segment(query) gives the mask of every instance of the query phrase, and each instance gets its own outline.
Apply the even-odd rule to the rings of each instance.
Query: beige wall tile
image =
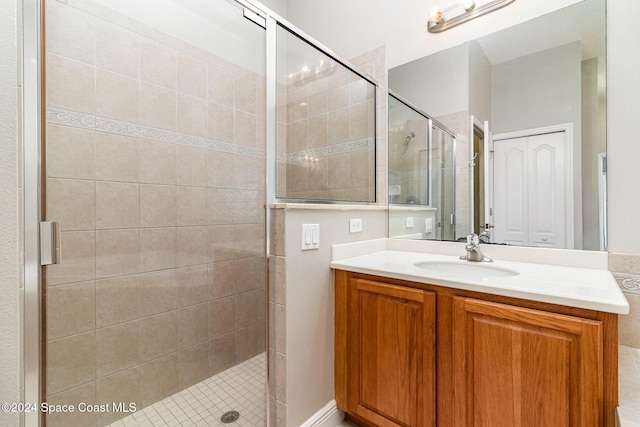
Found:
[[[336,110],[330,111],[328,117],[328,143],[333,144],[345,142],[349,140],[349,135],[350,127],[349,123],[350,115],[350,107],[346,107]]]
[[[81,11],[57,1],[45,2],[47,19],[46,36],[46,51],[72,59],[90,64],[94,64],[95,50],[95,38],[96,18],[89,14]],[[82,33],[82,37],[77,36]]]
[[[235,174],[235,189],[254,190],[265,191],[266,187],[266,163],[264,158],[258,158],[236,155],[234,159],[234,170],[239,172]]]
[[[265,235],[264,224],[240,224],[235,227],[234,232],[234,244],[237,251],[236,258],[254,257],[263,255],[265,250]]]
[[[95,279],[96,267],[96,237],[94,231],[61,232],[61,252],[62,260],[60,264],[50,265],[45,267],[45,278],[47,286],[92,280]]]
[[[145,364],[141,366],[141,383],[142,405],[146,406],[154,403],[178,391],[177,384],[177,354],[172,354]]]
[[[138,229],[118,230],[96,231],[96,253],[95,257],[96,273],[96,278],[102,278],[132,274],[137,273],[140,268],[140,233]]]
[[[177,256],[176,227],[166,227],[164,228],[146,228],[141,230],[140,243],[140,264],[142,271],[152,271],[172,268],[176,268]]]
[[[94,86],[94,68],[89,65],[52,54],[48,54],[46,65],[47,69],[46,76],[46,105],[50,107],[55,107],[79,112],[92,113],[95,111],[96,99],[96,92]]]
[[[66,285],[54,286],[47,289],[46,298],[46,317],[47,339],[52,340],[67,336],[89,331],[95,328],[95,307],[96,303],[95,286],[94,281]]]
[[[327,95],[328,103],[327,107],[330,111],[339,109],[349,105],[350,101],[350,85],[341,85],[333,88],[329,90]]]
[[[172,269],[142,274],[139,276],[141,292],[140,308],[142,315],[151,315],[176,309],[177,294],[176,271]]]
[[[303,151],[309,149],[309,124],[308,120],[304,120],[296,122],[290,124],[290,134],[288,140],[288,149],[289,153],[293,153]]]
[[[177,225],[177,191],[175,186],[140,184],[140,223],[142,227],[169,227]]]
[[[98,181],[96,184],[96,200],[95,204],[97,213],[96,224],[96,229],[133,228],[138,227],[140,223],[140,195],[139,184],[135,183],[130,183],[108,182]]]
[[[208,103],[208,119],[207,123],[208,129],[208,137],[209,137],[215,140],[226,142],[233,142],[233,109],[225,106],[212,103]]]
[[[132,367],[140,363],[140,322],[136,320],[131,322],[123,323],[96,330],[96,375],[98,379],[122,370]]]
[[[630,307],[630,313],[619,317],[619,344],[631,347],[640,348],[640,333],[637,326],[640,325],[640,295],[628,293],[624,293]]]
[[[177,82],[177,52],[173,49],[162,44],[144,38],[141,43],[140,64],[140,78],[144,81],[171,89],[175,90]]]
[[[292,122],[303,120],[308,117],[308,112],[309,102],[308,97],[304,97],[297,100],[293,101],[287,105],[288,115],[289,121]]]
[[[119,135],[102,132],[95,132],[95,158],[96,180],[115,181],[138,182],[140,175],[140,143],[138,139]]]
[[[177,226],[187,226],[206,225],[208,220],[207,207],[207,189],[200,187],[191,187],[179,186],[177,189]]]
[[[96,28],[96,65],[107,70],[126,75],[135,78],[139,78],[140,52],[140,36],[133,32],[107,22],[98,20]]]
[[[373,122],[371,114],[372,114],[369,104],[365,103],[351,105],[350,130],[350,140],[358,140],[373,137],[373,129],[371,125]]]
[[[207,201],[208,223],[211,224],[222,224],[234,222],[234,191],[230,189],[221,189],[209,188],[207,196]]]
[[[47,220],[58,222],[61,230],[65,231],[74,230],[94,230],[96,222],[96,201],[95,186],[94,181],[61,179],[48,179],[46,191]]]
[[[234,110],[233,142],[240,145],[255,147],[256,145],[257,132],[255,115],[244,112],[238,110]]]
[[[609,253],[608,259],[609,263],[609,270],[611,271],[630,274],[640,274],[640,255],[623,254],[613,253]]]
[[[207,154],[206,150],[196,148],[179,146],[177,149],[177,181],[178,185],[193,186],[207,186]]]
[[[131,404],[135,404],[137,408],[140,407],[141,398],[140,385],[140,371],[138,367],[134,367],[117,373],[113,375],[99,379],[96,383],[96,403],[99,405],[107,405],[111,411],[97,414],[98,425],[105,426],[116,420],[125,417],[127,413],[113,411],[113,403],[124,403],[126,409]]]
[[[174,352],[178,350],[177,341],[178,337],[177,328],[177,318],[175,310],[168,312],[144,318],[140,320],[140,327],[141,361],[144,362],[161,357]]]
[[[350,166],[351,157],[347,152],[346,154],[341,154],[330,156],[328,158],[328,181],[330,189],[340,189],[349,188],[351,180],[351,164]]]
[[[177,128],[177,95],[176,91],[153,85],[142,82],[140,84],[140,123],[149,126],[157,128],[175,131]]]
[[[234,80],[234,108],[253,114],[256,114],[257,98],[257,87],[256,82],[250,79],[242,78]]]
[[[214,338],[233,332],[235,328],[236,309],[235,300],[233,296],[230,297],[222,298],[209,302],[208,307],[209,312],[208,329],[209,338]]]
[[[235,190],[233,198],[233,209],[232,213],[234,218],[234,222],[239,223],[257,223],[263,221],[265,213],[265,191],[239,190]]]
[[[146,183],[163,184],[176,184],[176,146],[172,144],[152,141],[143,141],[140,141],[140,182]]]
[[[313,148],[317,148],[322,147],[328,145],[327,140],[327,115],[321,115],[309,119],[309,146]]]
[[[276,390],[276,398],[278,402],[287,403],[287,359],[285,355],[276,352],[275,356],[275,360]]]
[[[48,177],[53,177],[87,179],[92,179],[94,176],[94,148],[95,132],[66,126],[47,124],[46,133],[46,171]]]
[[[232,71],[228,69],[222,64],[218,64],[217,66],[209,66],[208,71],[208,100],[227,107],[233,107],[233,81],[234,77]]]
[[[194,265],[205,264],[209,263],[208,250],[208,244],[207,227],[201,226],[199,227],[180,227],[177,231],[177,244],[178,246],[177,261],[179,267]]]
[[[220,188],[233,188],[235,181],[235,163],[233,154],[213,151],[209,151],[207,154],[207,176],[208,180],[207,184],[209,187]]]
[[[95,334],[93,331],[48,342],[46,350],[46,364],[47,368],[46,385],[47,394],[52,395],[79,385],[95,380],[96,352],[96,345]]]
[[[197,265],[193,266],[180,268],[177,270],[178,286],[178,307],[184,307],[206,302],[209,300],[210,286],[210,276],[208,270],[208,265]]]
[[[178,132],[185,133],[197,136],[206,137],[208,132],[207,131],[207,102],[203,99],[178,93],[177,110],[177,128]]]
[[[204,342],[178,352],[178,387],[181,389],[186,388],[203,380],[209,376],[208,342]]]
[[[141,295],[138,275],[130,275],[96,281],[96,294],[95,309],[96,327],[100,328],[123,322],[137,319],[140,315],[140,301]]]
[[[231,260],[237,258],[239,250],[236,248],[234,233],[235,235],[235,227],[230,225],[219,225],[208,227],[208,257],[214,262]]]
[[[220,261],[209,265],[209,269],[210,299],[216,299],[232,295],[235,293],[235,277],[236,263],[232,261]]]
[[[328,162],[327,158],[319,158],[312,166],[309,170],[309,189],[312,191],[317,192],[320,190],[328,190]]]
[[[207,65],[205,62],[188,55],[182,54],[182,53],[178,55],[177,64],[177,83],[178,91],[199,98],[206,98],[207,94]]]
[[[96,382],[91,382],[47,397],[47,403],[51,405],[74,405],[75,408],[80,403],[95,404]],[[46,415],[46,425],[49,427],[92,427],[96,425],[96,418],[95,413],[73,411],[75,412],[58,412]]]
[[[235,334],[236,363],[240,363],[258,354],[258,333],[264,333],[264,331],[259,331],[259,327],[257,323],[255,323],[240,329],[236,329]]]
[[[257,302],[257,296],[254,291],[251,291],[240,294],[234,295],[235,313],[235,327],[238,329],[245,327],[258,321],[257,314],[258,309]]]
[[[215,338],[209,341],[209,374],[212,376],[229,368],[235,364],[235,337],[233,333],[229,333]]]
[[[279,353],[285,355],[287,354],[286,341],[286,307],[278,304],[276,304],[274,308],[275,310],[275,350]]]
[[[207,303],[200,304],[180,309],[177,311],[178,333],[178,348],[183,349],[201,343],[207,343],[208,337],[208,316],[209,312]]]
[[[139,119],[139,85],[138,80],[98,68],[96,71],[96,115],[133,123],[137,123]]]
[[[350,162],[351,184],[351,188],[362,187],[374,186],[374,179],[375,175],[374,171],[373,156],[374,156],[372,151],[357,151],[350,154],[351,157]]]

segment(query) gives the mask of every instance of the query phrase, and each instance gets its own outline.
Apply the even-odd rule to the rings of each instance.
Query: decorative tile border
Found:
[[[147,139],[221,152],[241,155],[249,157],[264,158],[266,154],[265,150],[253,147],[249,147],[221,141],[149,127],[102,117],[55,108],[47,107],[47,123],[63,125],[115,134]]]
[[[640,275],[631,274],[625,273],[612,272],[613,276],[618,282],[623,292],[631,293],[640,295]]]
[[[133,137],[141,138],[227,153],[235,154],[249,157],[264,158],[266,154],[265,150],[181,133],[125,122],[103,117],[51,107],[47,107],[46,115],[47,123],[62,125]],[[362,140],[352,141],[278,156],[278,161],[285,162],[294,162],[305,161],[341,154],[360,151],[375,151],[375,138],[368,138]]]

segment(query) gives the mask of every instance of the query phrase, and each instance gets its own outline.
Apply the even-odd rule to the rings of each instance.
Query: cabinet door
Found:
[[[465,298],[455,298],[453,315],[455,413],[455,426],[581,426],[603,426],[603,349],[602,322]]]
[[[377,426],[411,426],[422,427],[435,425],[435,293],[361,279],[353,279],[349,285],[348,322],[348,411]]]

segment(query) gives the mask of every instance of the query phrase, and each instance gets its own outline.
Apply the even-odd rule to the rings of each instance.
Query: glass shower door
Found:
[[[237,411],[244,425],[266,425],[266,379],[265,157],[265,29],[244,18],[241,10],[229,2],[114,2],[103,0],[75,2],[45,0],[45,62],[46,154],[44,163],[46,220],[57,222],[61,231],[61,263],[44,267],[44,401],[52,405],[74,405],[75,411],[46,414],[47,426],[105,426],[135,412],[136,421],[143,425],[194,424],[219,425],[228,411]]]
[[[434,197],[434,205],[438,207],[437,214],[437,227],[439,240],[455,240],[455,176],[456,172],[455,165],[455,137],[437,126],[432,126],[432,173]]]

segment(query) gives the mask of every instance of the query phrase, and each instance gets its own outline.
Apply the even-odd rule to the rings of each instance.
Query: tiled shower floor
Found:
[[[109,427],[175,427],[179,426],[190,427],[196,426],[209,427],[223,426],[240,427],[259,427],[266,426],[266,355],[263,353],[259,355],[149,406],[109,425]],[[240,412],[240,418],[233,423],[225,424],[220,421],[221,415],[230,410],[234,410]]]

